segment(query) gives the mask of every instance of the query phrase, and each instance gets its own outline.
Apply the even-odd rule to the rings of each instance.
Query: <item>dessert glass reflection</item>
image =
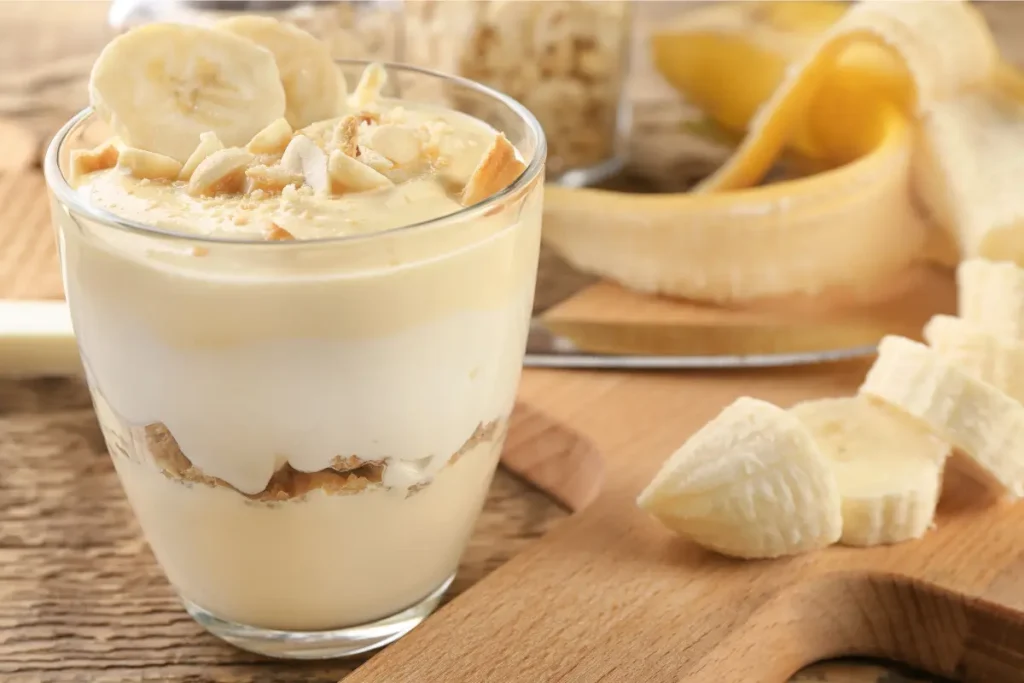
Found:
[[[540,231],[545,142],[538,122],[517,102],[472,82],[414,68],[385,66],[389,85],[342,116],[290,132],[276,153],[253,153],[239,176],[208,192],[189,192],[202,163],[190,182],[162,177],[120,140],[96,146],[110,131],[94,112],[84,111],[62,128],[47,153],[46,168],[67,299],[96,412],[124,490],[153,553],[192,616],[212,633],[242,648],[278,657],[317,658],[358,654],[394,641],[430,614],[452,579],[498,462],[519,378],[532,305]],[[330,144],[346,145],[391,182],[357,192],[339,191]],[[519,170],[499,186],[478,182],[476,198],[465,198],[497,140],[507,140]],[[305,148],[293,153],[293,180],[265,169],[286,168],[290,149],[299,137],[327,151],[335,190],[320,191]],[[388,162],[407,128],[427,161]],[[367,64],[340,63],[349,84],[367,77]],[[452,108],[452,101],[474,101],[473,118]],[[419,99],[402,98],[404,85]],[[342,139],[345,126],[357,139]]]

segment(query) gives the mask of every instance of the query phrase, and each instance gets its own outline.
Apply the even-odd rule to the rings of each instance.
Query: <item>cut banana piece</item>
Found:
[[[769,558],[802,553],[827,546],[839,540],[842,529],[839,494],[835,477],[807,429],[790,412],[754,398],[740,398],[695,434],[671,456],[638,499],[638,504],[675,532],[703,546],[723,554],[743,558]]]
[[[1024,403],[1024,343],[1011,338],[996,335],[965,319],[939,315],[933,318],[924,328],[924,338],[935,351],[953,366],[1001,390],[1016,401]]]
[[[951,449],[947,444],[910,419],[863,397],[812,400],[795,406],[790,410],[809,430],[823,455],[831,461],[838,484],[841,501],[843,524],[841,543],[852,546],[871,546],[896,543],[919,538],[931,527],[941,488],[943,465]]]
[[[971,376],[947,362],[935,350],[905,338],[888,336],[880,343],[878,357],[860,389],[860,393],[880,400],[918,420],[940,437],[955,446],[967,457],[979,479],[1017,499],[1024,494],[1024,406],[993,386]]]
[[[285,117],[294,130],[315,122],[335,116],[344,86],[327,44],[295,26],[267,17],[239,15],[217,22],[216,28],[245,38],[267,49],[274,55],[286,96],[286,108]]]
[[[962,318],[995,334],[1015,339],[1024,339],[1024,270],[1013,263],[990,261],[982,259],[972,259],[962,262],[957,271],[959,313]]]
[[[227,146],[244,146],[257,132],[285,113],[285,95],[273,54],[250,41],[226,32],[189,25],[156,23],[135,28],[117,37],[104,48],[92,68],[89,87],[91,103],[125,145],[161,154],[185,162],[196,148],[201,134],[211,130]]]
[[[369,166],[349,156],[340,150],[333,150],[330,155],[328,162],[328,170],[334,190],[342,193],[347,192],[359,192],[389,187],[394,184],[391,180]]]
[[[152,180],[173,180],[177,179],[183,165],[175,159],[164,155],[130,147],[121,148],[117,161],[117,167],[136,178]]]
[[[328,157],[321,148],[307,136],[297,135],[292,140],[284,152],[280,162],[282,167],[292,172],[302,175],[305,183],[319,194],[331,194],[331,180],[328,168]]]

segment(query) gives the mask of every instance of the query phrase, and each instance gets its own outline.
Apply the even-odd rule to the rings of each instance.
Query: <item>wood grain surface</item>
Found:
[[[110,468],[86,395],[78,382],[55,381],[0,382],[0,456],[5,468],[0,483],[0,573],[0,679],[14,681],[106,681],[135,680],[210,681],[336,681],[356,664],[280,664],[235,651],[206,635],[180,610],[133,523],[111,524],[127,506]],[[25,147],[41,150],[55,129],[86,101],[84,81],[93,57],[110,35],[103,22],[107,2],[86,0],[0,1],[0,135],[5,157],[0,166],[0,294],[18,297],[60,297],[62,292],[40,173],[23,173]],[[638,41],[638,75],[631,82],[637,122],[631,144],[631,173],[658,188],[676,187],[708,171],[725,151],[687,138],[682,122],[693,113],[644,68],[647,60]],[[547,497],[508,474],[500,471],[451,595],[456,596],[555,526],[567,513]],[[836,663],[808,669],[793,680],[856,683],[932,680],[879,664]],[[1012,61],[1023,63],[1024,3],[983,3],[1001,45]],[[638,34],[677,9],[678,2],[638,3]],[[551,381],[552,373],[528,373],[524,391],[530,396]],[[553,381],[551,393],[564,396],[573,389]],[[96,543],[105,533],[118,540],[112,547]],[[602,414],[607,421],[623,420],[621,415]],[[641,418],[638,430],[651,425]]]

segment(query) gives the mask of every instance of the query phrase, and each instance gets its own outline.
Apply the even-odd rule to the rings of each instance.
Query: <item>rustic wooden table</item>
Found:
[[[281,664],[234,650],[203,633],[181,610],[134,526],[92,529],[79,521],[126,505],[116,484],[84,388],[75,380],[0,382],[0,461],[6,469],[0,487],[0,674],[4,681],[338,681],[359,663]],[[24,1],[0,2],[0,136],[5,140],[0,160],[0,296],[61,296],[53,246],[37,236],[48,231],[41,178],[29,170],[38,151],[59,124],[85,101],[84,79],[93,56],[109,36],[105,26],[106,0]],[[456,596],[568,514],[540,492],[508,474],[500,471],[450,596]],[[713,161],[722,151],[693,145],[680,126],[688,111],[645,67],[642,49],[638,48],[639,70],[630,87],[637,112],[631,159],[634,172],[657,186],[667,186],[700,168],[680,155],[681,148]],[[882,665],[844,662],[815,666],[793,680],[835,683],[892,683],[926,679]],[[1024,3],[987,3],[985,9],[1002,44],[1015,62],[1022,49],[1013,39],[1024,25]],[[639,36],[652,21],[675,10],[672,2],[638,2]],[[49,480],[61,497],[27,494],[28,483]],[[117,554],[100,557],[93,541],[100,535],[117,540]],[[60,573],[46,560],[60,556]],[[130,595],[123,594],[126,576],[131,576]],[[35,522],[44,516],[50,520],[45,527]]]

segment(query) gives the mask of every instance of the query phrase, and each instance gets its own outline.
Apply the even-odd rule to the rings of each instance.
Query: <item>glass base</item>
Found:
[[[182,597],[187,612],[210,633],[240,649],[275,658],[304,660],[350,657],[375,651],[399,639],[418,625],[435,610],[454,578],[453,574],[436,589],[416,604],[394,615],[366,624],[325,631],[280,631],[249,626],[222,619]]]

